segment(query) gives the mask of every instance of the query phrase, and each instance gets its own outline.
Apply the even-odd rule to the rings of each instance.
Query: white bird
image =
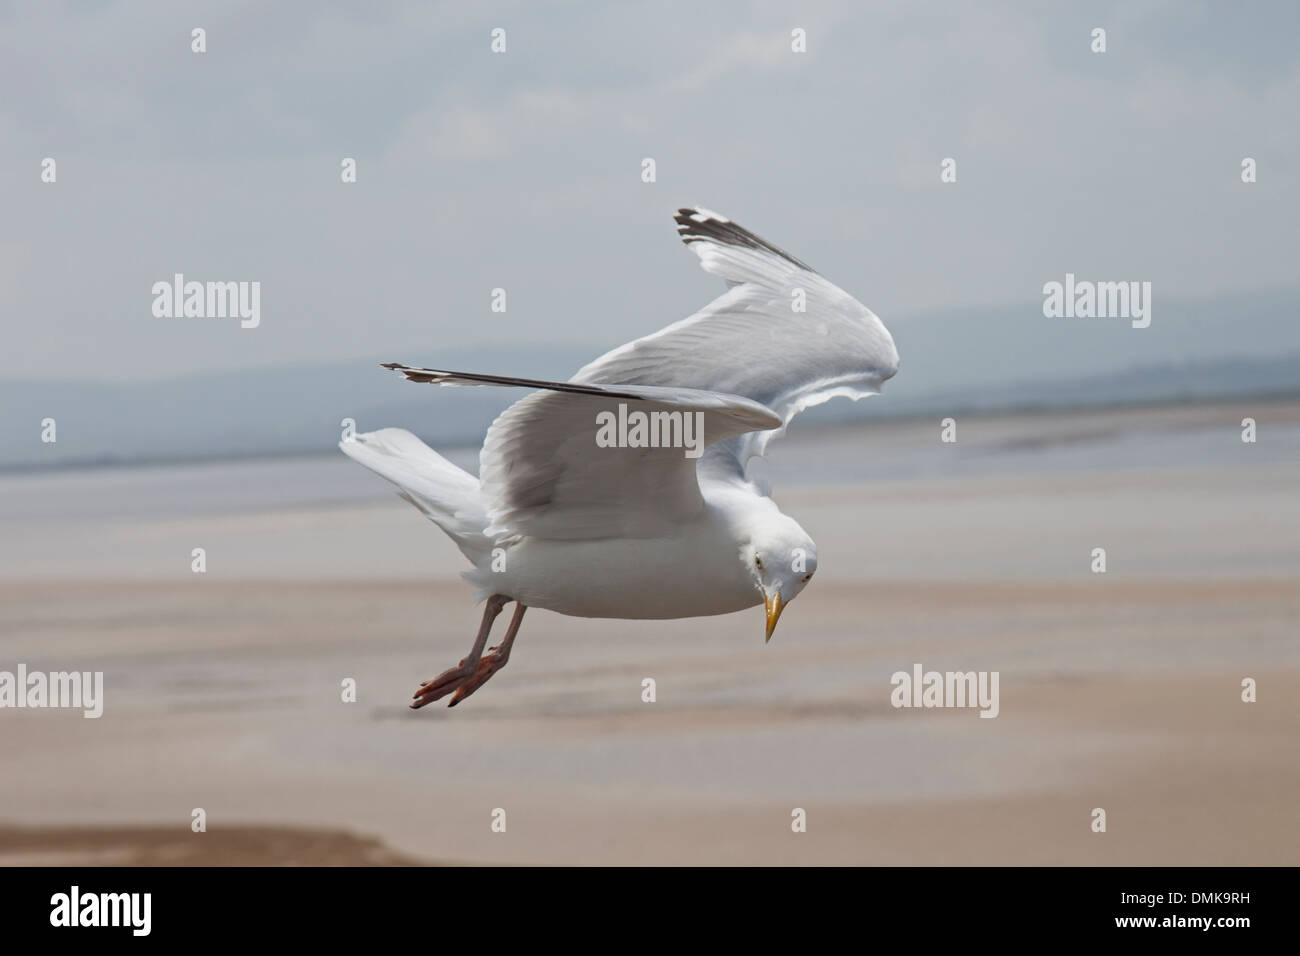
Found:
[[[450,463],[405,429],[386,428],[339,443],[345,453],[398,486],[401,494],[443,530],[474,566],[465,576],[487,603],[474,644],[464,660],[417,689],[411,706],[417,709],[452,692],[451,707],[466,698],[506,664],[527,606],[590,618],[664,619],[724,614],[764,604],[768,641],[783,611],[817,571],[817,547],[801,526],[777,508],[764,484],[748,475],[748,463],[803,409],[842,395],[855,400],[876,393],[898,368],[893,338],[874,313],[808,266],[717,213],[691,207],[676,214],[677,230],[707,271],[726,280],[729,289],[698,313],[605,354],[564,383],[391,365],[412,381],[454,385],[501,385],[534,389],[495,419],[484,440],[478,478]],[[494,620],[511,600],[517,605],[501,645],[483,652]]]

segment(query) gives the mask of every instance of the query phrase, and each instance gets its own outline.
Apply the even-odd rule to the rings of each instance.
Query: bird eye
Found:
[[[761,558],[756,555],[755,560],[756,566],[760,571],[763,567],[762,563]]]
[[[811,578],[813,573],[809,573],[805,575],[803,579],[802,579],[804,583],[807,583]]]

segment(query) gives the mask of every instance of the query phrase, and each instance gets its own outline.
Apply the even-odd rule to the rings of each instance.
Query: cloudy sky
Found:
[[[905,330],[957,315],[1009,315],[996,336],[1044,325],[1041,286],[1070,272],[1086,278],[1153,282],[1156,328],[1177,329],[1182,303],[1210,302],[1230,319],[1234,299],[1262,295],[1295,302],[1300,155],[1300,5],[1292,3],[672,3],[195,3],[159,2],[0,3],[0,313],[4,321],[3,378],[137,381],[194,372],[381,357],[436,364],[439,348],[589,344],[591,355],[687,315],[719,290],[676,239],[671,211],[697,202],[725,213],[802,258],[871,306],[898,335],[906,371]],[[244,331],[235,320],[153,317],[151,285],[180,271],[189,279],[261,281],[261,327]],[[1234,354],[1271,354],[1300,340],[1276,341],[1264,326],[1232,343]],[[1110,333],[1117,367],[1142,332],[1114,324]],[[342,158],[357,159],[358,183],[340,182]],[[508,312],[489,311],[492,288],[507,289]],[[1242,158],[1258,161],[1258,183],[1241,183]],[[944,157],[957,160],[957,183],[939,182]],[[207,53],[191,53],[192,28],[207,30]],[[57,183],[40,182],[43,158],[57,160]],[[1107,52],[1090,51],[1092,28],[1106,28]],[[494,27],[506,30],[506,53],[490,51]],[[807,53],[791,52],[793,29],[806,30]],[[645,157],[656,160],[657,181],[640,181]]]

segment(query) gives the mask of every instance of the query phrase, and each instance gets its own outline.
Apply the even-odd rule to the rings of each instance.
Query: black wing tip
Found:
[[[430,383],[450,386],[471,385],[494,385],[607,397],[641,400],[645,396],[615,390],[605,386],[568,382],[556,382],[508,376],[410,367],[400,363],[381,363],[381,367],[401,372],[409,381],[426,384]]]
[[[678,226],[678,230],[684,241],[707,238],[715,238],[719,241],[727,241],[720,235],[714,235],[717,226],[734,225],[727,217],[702,207],[681,207],[673,217]]]
[[[680,237],[685,244],[701,241],[712,241],[727,245],[761,248],[761,241],[746,230],[737,226],[725,217],[701,207],[682,207],[674,217]]]
[[[439,382],[446,377],[446,373],[437,370],[419,369],[412,368],[401,363],[381,363],[382,368],[398,371],[402,373],[408,381],[420,383],[434,383]]]
[[[727,245],[759,250],[776,256],[808,272],[816,272],[810,266],[724,216],[703,207],[683,207],[678,210],[674,217],[678,227],[679,238],[688,245],[694,242],[709,241]]]

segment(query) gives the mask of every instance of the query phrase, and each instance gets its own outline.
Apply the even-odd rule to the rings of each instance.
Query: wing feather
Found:
[[[877,393],[898,368],[898,355],[891,334],[872,311],[799,260],[723,216],[702,208],[683,208],[675,216],[681,238],[699,257],[703,269],[726,280],[730,289],[696,313],[659,331],[615,349],[581,369],[570,381],[575,384],[650,384],[711,390],[747,397],[773,410],[781,419],[781,428],[738,437],[710,447],[700,470],[710,478],[745,481],[748,459],[763,454],[769,439],[781,433],[798,412],[836,397],[858,399]]]
[[[480,457],[480,488],[488,510],[487,535],[501,543],[522,537],[573,540],[652,537],[662,535],[666,524],[696,519],[704,507],[697,474],[698,457],[688,457],[685,439],[699,440],[696,451],[754,430],[779,427],[782,420],[769,409],[747,398],[705,390],[639,385],[594,386],[394,365],[387,365],[414,381],[448,385],[501,385],[539,389],[503,411],[489,429]],[[602,412],[619,417],[621,404],[628,416],[637,411],[663,427],[652,425],[644,437],[655,445],[602,447],[597,441]]]

